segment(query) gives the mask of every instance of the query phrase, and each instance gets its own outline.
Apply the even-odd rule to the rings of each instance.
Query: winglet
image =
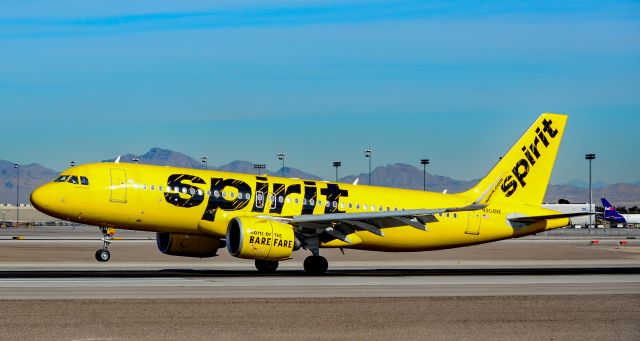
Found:
[[[121,156],[119,155],[114,162],[114,163],[118,164],[120,162]]]
[[[360,178],[356,178],[354,182],[353,181],[353,185],[358,185],[359,179]]]

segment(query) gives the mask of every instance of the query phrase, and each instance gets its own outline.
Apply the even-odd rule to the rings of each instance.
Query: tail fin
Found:
[[[460,194],[476,199],[477,204],[487,204],[491,201],[513,201],[538,206],[542,203],[565,128],[567,119],[566,115],[543,113],[520,138],[512,148],[504,155],[493,169],[477,184],[469,190]]]
[[[620,222],[625,222],[625,220],[623,216],[617,211],[615,207],[610,204],[606,198],[601,198],[602,203],[604,208],[604,219],[609,221]]]

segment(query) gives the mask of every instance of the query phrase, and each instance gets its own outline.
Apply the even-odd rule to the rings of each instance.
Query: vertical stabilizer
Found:
[[[604,211],[604,217],[603,215],[604,220],[615,222],[623,223],[627,223],[624,217],[618,212],[614,206],[610,204],[606,198],[601,198],[601,201],[603,205]]]
[[[478,204],[485,204],[496,201],[515,201],[521,203],[538,206],[542,203],[565,129],[567,116],[558,114],[543,113],[520,138],[514,146],[504,155],[493,169],[477,184],[471,189],[461,194],[474,199]]]

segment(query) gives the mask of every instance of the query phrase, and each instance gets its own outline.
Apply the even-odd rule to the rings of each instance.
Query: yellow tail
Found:
[[[543,113],[521,137],[513,147],[504,155],[493,169],[475,186],[461,194],[476,199],[476,203],[483,204],[500,201],[512,201],[537,206],[541,205],[544,197],[565,128],[567,119],[566,115]]]

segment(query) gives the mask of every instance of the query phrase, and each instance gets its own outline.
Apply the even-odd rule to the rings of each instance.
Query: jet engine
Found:
[[[218,249],[225,246],[223,241],[218,238],[208,236],[170,233],[164,233],[158,232],[156,238],[158,249],[164,254],[178,256],[206,258],[215,256]]]
[[[249,259],[273,261],[288,259],[294,249],[299,247],[293,231],[293,226],[266,219],[251,217],[236,217],[229,222],[226,236],[227,248],[230,254],[235,257]]]

